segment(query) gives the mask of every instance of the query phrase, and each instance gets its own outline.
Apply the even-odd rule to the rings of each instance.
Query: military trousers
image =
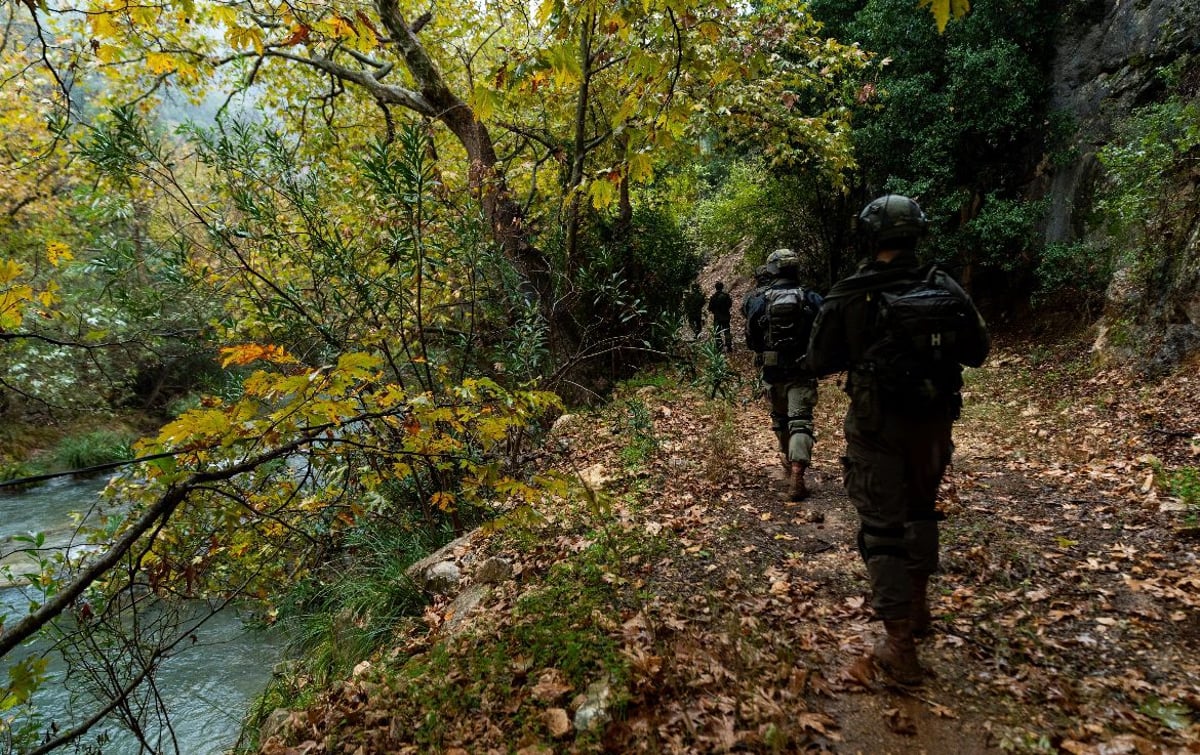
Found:
[[[872,590],[872,606],[878,618],[888,620],[909,617],[913,576],[930,576],[939,565],[939,514],[935,507],[939,486],[952,455],[952,416],[949,410],[919,417],[875,409],[865,413],[853,401],[844,425],[848,451],[843,459],[845,487],[859,517],[858,549],[866,567]]]
[[[769,404],[773,431],[777,437],[780,451],[787,456],[789,461],[810,464],[814,439],[813,413],[818,397],[818,381],[814,378],[793,378],[768,382],[764,380]]]

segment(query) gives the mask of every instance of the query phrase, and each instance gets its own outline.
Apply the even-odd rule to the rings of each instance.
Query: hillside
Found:
[[[435,597],[422,623],[397,636],[389,653],[360,664],[353,677],[314,697],[306,709],[272,713],[261,747],[263,753],[521,752],[1023,752],[1117,753],[1194,752],[1200,745],[1200,613],[1195,519],[1200,509],[1200,409],[1194,364],[1153,386],[1124,373],[1093,371],[1084,333],[1001,333],[988,365],[968,375],[966,414],[956,430],[956,461],[943,486],[943,572],[935,581],[936,632],[919,650],[937,677],[915,693],[891,687],[875,676],[866,655],[873,632],[864,570],[854,547],[855,517],[840,487],[840,421],[846,404],[835,380],[822,382],[814,496],[803,504],[784,503],[784,485],[747,352],[734,354],[728,395],[709,400],[702,369],[673,368],[629,382],[600,410],[559,421],[552,464],[578,473],[585,486],[574,497],[537,507],[538,519],[470,537],[450,550],[477,605],[467,610],[450,595]],[[511,577],[480,574],[480,565],[511,564]]]

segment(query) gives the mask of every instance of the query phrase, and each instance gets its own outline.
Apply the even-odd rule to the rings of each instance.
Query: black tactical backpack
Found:
[[[763,339],[763,365],[768,366],[784,366],[798,363],[806,352],[810,334],[817,312],[803,288],[798,286],[786,288],[768,288],[763,293],[765,308],[761,319]]]
[[[877,309],[875,322],[878,338],[864,356],[889,390],[933,398],[938,394],[957,390],[960,385],[960,365],[983,361],[973,353],[979,349],[979,319],[967,297],[955,286],[945,285],[943,274],[936,266],[930,266],[922,279],[906,288],[877,291],[869,295]]]

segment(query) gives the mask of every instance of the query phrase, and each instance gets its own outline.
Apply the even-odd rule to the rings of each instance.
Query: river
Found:
[[[273,665],[282,654],[282,640],[277,634],[248,629],[233,609],[224,609],[197,629],[194,641],[183,642],[162,665],[158,679],[159,689],[169,713],[170,732],[150,730],[153,737],[164,736],[161,752],[185,755],[219,755],[235,745],[249,702],[267,686]],[[14,493],[0,491],[0,563],[12,565],[15,571],[22,571],[29,558],[13,550],[27,545],[12,541],[12,537],[41,531],[46,537],[42,549],[87,547],[76,538],[76,520],[91,513],[105,482],[101,480],[58,480],[31,490]],[[96,709],[87,699],[67,683],[62,658],[52,652],[48,655],[50,677],[34,698],[46,721],[54,721],[60,730],[67,729]],[[113,723],[103,724],[80,741],[95,746],[91,751],[111,755],[133,755],[144,752],[132,735]],[[26,612],[28,599],[20,588],[0,585],[0,613],[7,613],[11,623]],[[0,660],[0,673],[6,678],[10,659]],[[42,652],[45,648],[34,645],[22,652]],[[192,607],[199,616],[205,607],[198,603]]]

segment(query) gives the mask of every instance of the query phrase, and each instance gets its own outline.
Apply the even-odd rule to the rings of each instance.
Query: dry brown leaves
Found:
[[[1146,482],[1150,455],[1162,461],[1198,463],[1191,437],[1174,434],[1198,429],[1200,381],[1145,384],[1120,372],[1095,373],[1076,366],[1084,348],[1068,342],[1034,365],[1024,344],[1012,344],[970,379],[967,413],[955,432],[959,453],[943,488],[943,569],[931,594],[937,630],[920,648],[935,677],[916,694],[888,687],[875,675],[866,653],[873,633],[863,568],[854,547],[855,517],[840,488],[840,423],[845,401],[833,380],[822,383],[812,500],[800,505],[785,503],[765,407],[746,392],[721,408],[685,386],[642,390],[636,396],[651,409],[656,451],[634,467],[619,457],[627,440],[603,414],[588,418],[568,439],[571,467],[585,470],[613,501],[612,524],[621,538],[669,537],[668,550],[624,565],[612,584],[648,597],[630,601],[636,608],[595,622],[619,642],[630,673],[623,709],[595,740],[576,735],[571,720],[578,693],[555,669],[528,669],[519,695],[537,702],[547,741],[529,741],[520,718],[505,719],[502,705],[488,709],[486,722],[457,726],[454,743],[468,751],[574,752],[879,751],[1044,751],[1046,747],[1081,755],[1200,750],[1200,575],[1195,546],[1174,536],[1180,514],[1162,511],[1162,490]],[[322,709],[294,721],[290,747],[269,740],[262,752],[279,755],[303,752],[404,751],[405,739],[392,727],[386,746],[371,734],[387,721],[361,679],[330,692]],[[508,553],[520,582],[496,593],[484,609],[492,622],[503,622],[519,591],[591,543],[585,523],[551,510],[540,544]],[[721,448],[724,475],[712,480],[712,449]],[[705,439],[720,430],[739,440],[732,448]],[[736,365],[749,377],[749,361],[735,354]],[[813,510],[827,516],[824,525],[808,521]],[[424,652],[416,640],[400,652]],[[334,730],[338,747],[322,750]],[[438,625],[437,605],[427,620]]]

